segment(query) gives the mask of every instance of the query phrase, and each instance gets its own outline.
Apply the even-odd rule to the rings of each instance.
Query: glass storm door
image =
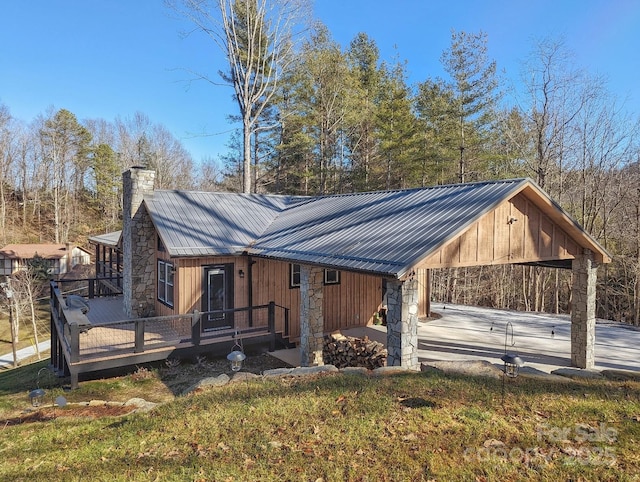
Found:
[[[206,311],[209,312],[205,317],[203,330],[213,330],[232,327],[230,321],[231,315],[222,311],[229,308],[228,297],[227,282],[225,269],[216,267],[206,269]]]

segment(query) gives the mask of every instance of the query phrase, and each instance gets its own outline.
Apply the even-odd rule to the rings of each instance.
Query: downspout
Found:
[[[255,262],[249,254],[248,258],[247,277],[247,285],[248,283],[247,292],[247,298],[249,310],[249,318],[248,320],[249,324],[249,328],[253,326],[253,278],[252,269]]]

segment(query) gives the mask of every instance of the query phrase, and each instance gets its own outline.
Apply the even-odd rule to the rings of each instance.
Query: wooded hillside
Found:
[[[252,192],[313,195],[411,187],[527,176],[533,179],[612,253],[615,261],[599,270],[598,316],[640,324],[640,150],[637,114],[626,112],[623,105],[608,92],[606,81],[572,64],[562,43],[546,39],[535,44],[525,64],[519,95],[506,95],[507,85],[487,51],[487,36],[482,33],[453,32],[449,49],[443,53],[441,60],[449,79],[428,78],[416,85],[408,85],[405,62],[381,60],[375,41],[362,32],[346,47],[336,44],[327,28],[317,24],[300,43],[294,60],[288,65],[251,128],[250,170],[246,172],[243,146],[234,143],[224,155],[195,162],[177,137],[142,113],[112,121],[99,118],[79,119],[66,109],[52,109],[31,120],[12,118],[10,106],[0,104],[0,243],[71,241],[82,245],[87,236],[121,228],[121,173],[128,167],[140,164],[157,171],[157,189],[241,190],[248,175]],[[517,266],[500,266],[474,269],[438,270],[433,274],[434,294],[439,299],[498,307],[565,312],[570,308],[570,271]],[[242,11],[234,26],[242,29]],[[254,58],[246,54],[239,62]]]

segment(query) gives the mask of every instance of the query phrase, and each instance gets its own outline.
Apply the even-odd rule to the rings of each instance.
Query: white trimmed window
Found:
[[[339,284],[340,282],[340,272],[337,270],[324,269],[324,284],[326,285]]]
[[[173,264],[163,260],[158,260],[158,300],[173,308],[174,300],[174,275],[175,269]]]
[[[300,287],[300,274],[301,268],[300,264],[290,264],[290,288],[296,288]]]

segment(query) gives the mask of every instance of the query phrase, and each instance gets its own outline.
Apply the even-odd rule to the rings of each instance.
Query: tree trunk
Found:
[[[9,317],[11,333],[13,360],[13,364],[14,368],[18,366],[17,350],[18,340],[18,335],[16,327],[16,324],[12,315],[13,311],[13,307],[11,305],[13,301],[9,300]]]
[[[28,298],[31,315],[32,327],[34,339],[36,353],[39,361],[41,358],[41,354],[40,354],[38,333],[35,308],[33,292],[30,284],[27,288],[28,292]]]
[[[251,133],[250,120],[246,116],[243,120],[243,193],[251,193]]]

